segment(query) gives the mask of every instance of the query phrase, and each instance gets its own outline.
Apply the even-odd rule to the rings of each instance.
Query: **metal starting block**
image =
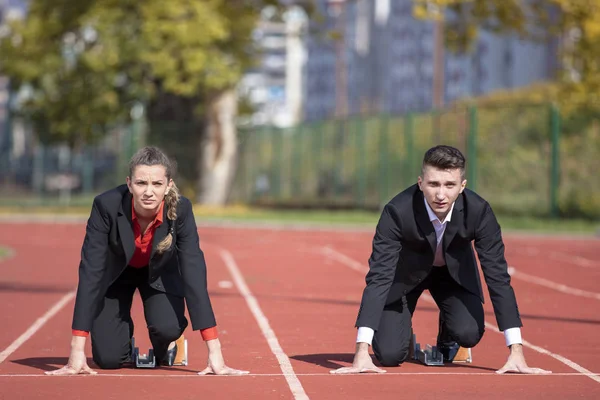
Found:
[[[176,342],[177,350],[173,364],[173,365],[178,366],[188,366],[188,352],[187,341],[182,334],[179,339],[178,338]]]
[[[428,366],[440,366],[444,365],[443,355],[439,350],[438,352],[437,346],[432,346],[427,344],[425,349],[423,350],[420,345],[416,340],[416,335],[413,334],[412,340],[413,346],[413,358]]]
[[[131,342],[132,348],[132,356],[134,364],[136,368],[156,368],[156,362],[153,349],[149,349],[147,355],[145,354],[139,355],[139,349],[135,345],[135,340],[133,337]]]

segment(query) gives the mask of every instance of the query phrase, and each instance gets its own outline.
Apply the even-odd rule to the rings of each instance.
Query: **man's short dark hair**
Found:
[[[445,145],[438,145],[428,150],[425,154],[423,161],[423,168],[428,165],[440,169],[460,169],[463,176],[464,176],[465,166],[465,158],[461,152],[456,148]]]

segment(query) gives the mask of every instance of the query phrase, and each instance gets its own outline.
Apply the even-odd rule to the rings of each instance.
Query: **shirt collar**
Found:
[[[424,201],[428,214],[430,221],[432,222],[439,219],[435,214],[431,208],[424,196]],[[453,213],[453,208],[455,204],[455,202],[453,202],[449,210],[447,215],[444,220],[445,221],[440,221],[441,224],[447,223],[447,222],[451,221],[452,211]]]
[[[156,226],[160,225],[163,221],[163,217],[164,201],[162,201],[160,205],[156,216],[153,222]],[[133,197],[132,199],[132,221],[136,221],[138,219],[135,210]]]

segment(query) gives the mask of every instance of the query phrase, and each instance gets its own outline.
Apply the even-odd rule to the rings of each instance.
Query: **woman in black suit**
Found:
[[[175,341],[180,337],[188,324],[183,306],[186,302],[193,330],[199,330],[208,348],[208,366],[199,374],[243,374],[248,372],[232,369],[225,365],[216,328],[216,323],[207,289],[206,266],[190,201],[180,195],[172,179],[174,165],[162,151],[154,147],[144,147],[131,158],[127,183],[95,197],[87,224],[79,268],[79,282],[73,316],[71,351],[68,364],[62,368],[47,373],[57,375],[97,373],[88,367],[84,350],[86,338],[90,334],[94,363],[101,369],[115,369],[131,361],[131,339],[133,335],[133,324],[130,313],[134,291],[138,289],[142,299],[146,321],[157,364],[171,365],[176,351]]]

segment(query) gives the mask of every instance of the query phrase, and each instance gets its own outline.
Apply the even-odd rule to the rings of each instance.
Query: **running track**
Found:
[[[600,239],[506,236],[507,255],[524,324],[523,333],[528,364],[554,371],[550,376],[498,375],[493,372],[503,365],[507,355],[502,334],[495,331],[496,323],[488,297],[485,304],[487,329],[482,341],[473,351],[473,364],[432,367],[411,363],[387,370],[387,374],[329,375],[329,370],[351,364],[356,331],[353,327],[362,291],[372,235],[371,231],[295,230],[237,227],[201,227],[199,231],[208,266],[209,286],[227,365],[252,372],[240,377],[196,376],[206,363],[206,349],[198,333],[186,331],[190,349],[190,366],[148,370],[99,371],[98,376],[50,377],[42,373],[65,365],[69,352],[70,328],[79,257],[84,231],[83,223],[52,225],[45,223],[0,223],[0,245],[14,249],[12,257],[0,262],[0,399],[130,399],[175,398],[179,400],[203,398],[243,399],[359,399],[438,398],[533,399],[600,398],[600,313]],[[419,343],[435,342],[438,312],[426,294],[420,300],[413,322]],[[134,303],[135,337],[140,348],[145,351],[149,344],[138,297]]]

